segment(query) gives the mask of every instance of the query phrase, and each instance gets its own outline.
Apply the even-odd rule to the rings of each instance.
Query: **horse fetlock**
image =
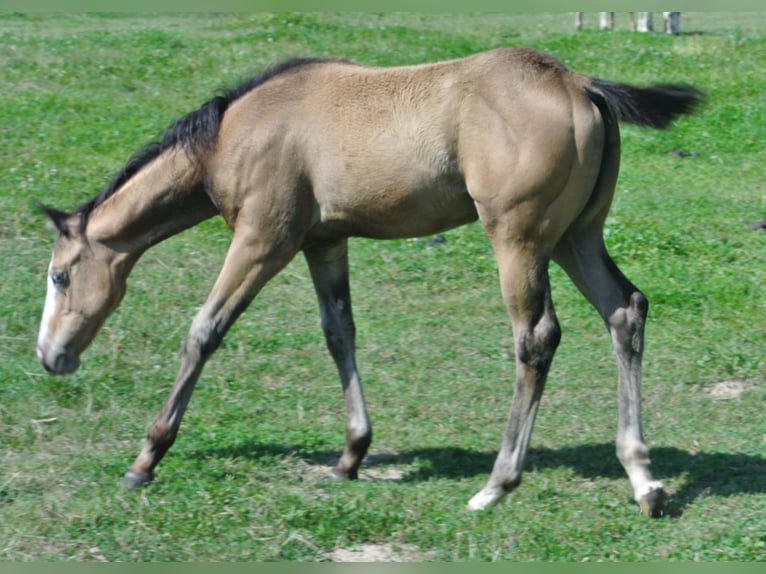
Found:
[[[371,432],[354,439],[348,439],[344,452],[340,459],[332,471],[333,475],[337,478],[356,480],[358,477],[358,470],[361,465],[364,458],[371,443],[372,436]]]
[[[511,476],[503,478],[502,480],[493,480],[492,477],[487,485],[468,502],[468,510],[481,510],[488,509],[494,506],[498,503],[521,484],[521,474],[517,472],[513,472]]]
[[[618,459],[629,474],[633,471],[641,471],[648,468],[650,464],[649,449],[647,445],[641,440],[618,438],[616,442],[616,454]],[[636,485],[648,479],[637,479]],[[636,487],[637,492],[646,487]]]
[[[372,441],[372,431],[368,428],[362,432],[354,432],[348,429],[346,432],[347,450],[360,460],[365,456]]]
[[[332,468],[329,475],[330,478],[342,480],[358,480],[358,464],[350,467],[340,463]]]
[[[147,449],[152,451],[153,455],[153,459],[159,460],[170,447],[172,446],[176,439],[178,429],[166,423],[155,421],[150,428],[147,437]]]
[[[355,480],[358,478],[358,470],[362,463],[370,443],[369,440],[363,443],[355,443],[347,442],[346,446],[343,453],[335,466],[332,470],[333,475],[337,478]]]

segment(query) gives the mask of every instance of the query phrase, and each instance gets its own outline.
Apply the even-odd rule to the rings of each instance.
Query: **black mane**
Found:
[[[219,94],[204,104],[197,110],[177,120],[166,129],[158,140],[147,145],[132,156],[126,165],[117,174],[103,191],[79,207],[75,212],[80,214],[80,225],[83,232],[93,210],[109,198],[136,174],[165,151],[180,145],[193,161],[198,161],[202,153],[214,144],[224,113],[234,101],[276,76],[295,69],[319,63],[345,61],[328,58],[297,58],[280,63],[245,81],[235,88],[222,90]]]

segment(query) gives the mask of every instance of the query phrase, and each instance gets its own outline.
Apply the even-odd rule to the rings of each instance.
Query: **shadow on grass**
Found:
[[[766,458],[740,453],[691,453],[672,447],[651,447],[652,471],[657,479],[682,478],[682,484],[666,503],[666,514],[677,517],[700,496],[730,496],[738,494],[766,494]],[[416,467],[402,472],[401,482],[418,482],[435,478],[460,479],[490,473],[497,452],[481,452],[458,447],[436,447],[412,450],[394,454],[371,454],[365,459],[361,472],[387,466]],[[605,443],[552,449],[530,449],[525,465],[526,473],[561,467],[570,468],[583,478],[628,479],[616,457],[613,443]],[[251,459],[296,456],[311,464],[332,465],[337,460],[338,452],[297,446],[270,444],[252,444],[231,448],[219,448],[197,451],[192,456],[202,459],[209,457],[243,457]]]
[[[701,496],[730,496],[738,494],[766,494],[766,458],[740,453],[713,453],[699,452],[695,454],[675,448],[658,446],[650,449],[653,475],[658,479],[682,478],[681,485],[669,498],[666,504],[666,513],[671,516],[680,516],[686,508]],[[584,478],[610,478],[627,480],[627,476],[616,457],[614,444],[588,445],[558,449],[530,450],[526,466],[526,470],[539,470],[564,466],[571,468]]]
[[[699,452],[694,454],[672,447],[653,447],[651,453],[653,474],[660,480],[681,477],[683,481],[681,486],[666,502],[666,513],[671,516],[680,516],[685,508],[703,495],[726,496],[741,494],[766,494],[766,458],[738,453],[711,453]],[[583,478],[628,479],[626,474],[616,457],[614,443],[606,443],[554,449],[530,449],[524,468],[526,473],[553,468],[565,467],[570,468]],[[430,466],[404,476],[403,481],[425,480],[432,477],[461,478],[487,473],[492,469],[496,452],[481,453],[464,449],[448,447],[411,451],[382,462],[386,464],[405,464],[419,459],[430,462]]]

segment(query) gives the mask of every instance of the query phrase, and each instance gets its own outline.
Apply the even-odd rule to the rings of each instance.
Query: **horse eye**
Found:
[[[69,278],[67,273],[63,272],[53,272],[51,275],[51,280],[55,287],[62,289],[67,287],[69,283]]]

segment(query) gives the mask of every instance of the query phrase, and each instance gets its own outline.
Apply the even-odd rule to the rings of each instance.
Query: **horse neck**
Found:
[[[86,231],[88,238],[108,246],[117,252],[139,256],[147,249],[165,239],[214,216],[218,211],[205,192],[201,169],[198,163],[190,159],[186,153],[179,149],[171,149],[163,153],[133,176],[118,190],[91,212]]]

